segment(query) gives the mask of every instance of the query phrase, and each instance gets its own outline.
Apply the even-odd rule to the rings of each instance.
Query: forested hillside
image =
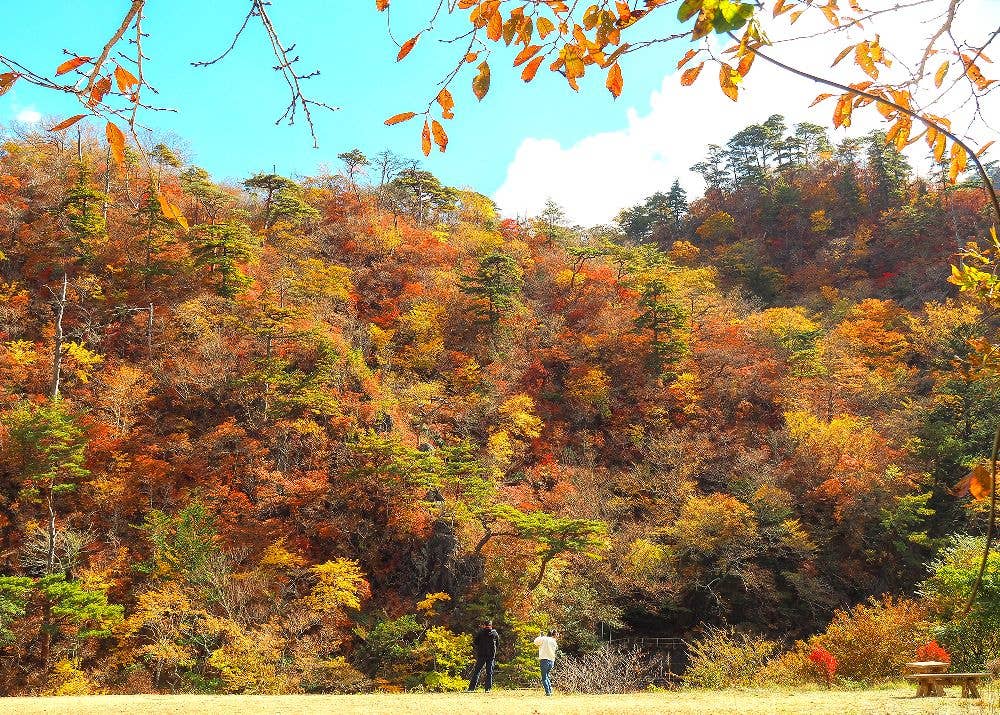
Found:
[[[568,650],[587,649],[602,631],[688,636],[704,623],[738,625],[781,641],[824,629],[836,610],[882,594],[911,595],[949,535],[983,530],[982,511],[952,489],[989,450],[999,407],[995,382],[979,370],[973,345],[996,328],[996,316],[946,282],[957,250],[989,234],[983,189],[914,174],[903,156],[877,134],[832,143],[821,128],[771,118],[709,148],[697,167],[708,187],[702,197],[688,197],[678,182],[621,214],[618,226],[570,227],[556,204],[530,220],[503,218],[488,197],[443,184],[430,173],[392,154],[341,153],[338,173],[290,178],[264,172],[227,186],[167,145],[115,164],[104,141],[76,133],[6,134],[0,152],[0,677],[5,692],[306,691],[407,687],[450,688],[460,681],[476,619],[492,616],[503,636],[500,676],[516,684],[536,668],[528,636],[557,624]]]

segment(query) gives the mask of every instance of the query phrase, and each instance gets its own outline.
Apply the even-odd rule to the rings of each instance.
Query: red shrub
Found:
[[[935,639],[930,641],[916,650],[917,661],[934,661],[950,663],[951,659],[950,653],[937,643]]]
[[[837,660],[831,653],[821,646],[816,646],[808,657],[817,669],[826,682],[828,687],[831,685],[838,665]]]

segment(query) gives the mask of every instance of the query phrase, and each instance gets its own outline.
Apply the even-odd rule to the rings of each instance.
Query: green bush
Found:
[[[966,615],[965,610],[979,569],[985,544],[983,537],[955,536],[941,552],[931,567],[931,575],[922,585],[920,591],[931,618],[933,637],[951,653],[953,671],[982,670],[990,662],[1000,657],[1000,554],[991,553],[979,592],[973,605]]]

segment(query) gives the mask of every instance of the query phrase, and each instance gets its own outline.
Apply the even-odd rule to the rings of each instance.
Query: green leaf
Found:
[[[677,16],[681,22],[686,22],[701,10],[703,4],[703,0],[684,0],[684,1],[679,8]]]

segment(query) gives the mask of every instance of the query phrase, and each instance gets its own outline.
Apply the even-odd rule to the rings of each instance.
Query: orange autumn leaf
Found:
[[[607,88],[615,98],[619,97],[623,88],[623,76],[619,64],[615,63],[609,70],[606,83]]]
[[[699,52],[696,50],[692,49],[687,51],[680,61],[677,64],[677,69],[680,69]]]
[[[960,497],[970,495],[976,500],[983,500],[991,497],[992,487],[991,469],[988,462],[979,462],[971,472],[956,485],[952,491],[953,495]]]
[[[105,76],[97,81],[91,90],[88,102],[88,106],[93,106],[101,102],[107,93],[110,91],[112,82],[110,76]]]
[[[431,151],[431,132],[429,123],[426,119],[423,127],[421,140],[422,146],[422,151],[425,156],[429,156]]]
[[[415,112],[410,111],[397,114],[385,120],[384,124],[389,126],[409,120],[416,116]]]
[[[521,74],[521,79],[526,82],[529,82],[534,79],[538,69],[544,60],[544,56],[537,56],[529,62],[524,68]]]
[[[447,88],[443,88],[439,93],[436,100],[442,109],[442,116],[446,119],[451,119],[455,116],[453,111],[455,104],[453,97],[449,90]]]
[[[434,142],[439,148],[442,153],[446,150],[448,142],[448,137],[442,125],[435,120],[432,120],[431,125],[431,130]]]
[[[115,80],[119,90],[124,93],[130,92],[132,88],[138,85],[139,81],[133,74],[119,66],[115,68],[114,73]]]
[[[525,62],[538,52],[541,48],[541,46],[535,45],[529,45],[519,52],[514,61],[514,65],[515,67],[519,66]]]
[[[377,11],[381,12],[386,10],[389,6],[390,0],[376,0],[376,7]]]
[[[71,126],[87,115],[83,114],[79,114],[62,121],[50,128],[50,131],[59,131],[67,128]]]
[[[704,66],[704,62],[694,67],[690,68],[683,73],[681,77],[681,86],[691,86],[696,80]]]
[[[164,216],[182,226],[186,232],[189,228],[187,221],[180,209],[166,198],[162,193],[158,193],[157,198],[162,212]]]
[[[125,157],[124,149],[125,147],[125,137],[122,131],[112,122],[108,122],[106,126],[106,136],[113,156],[116,162],[120,165],[124,163]]]
[[[419,39],[420,33],[419,33],[402,44],[397,56],[397,62],[405,58],[412,50]]]
[[[87,57],[74,57],[64,62],[57,67],[56,76],[61,75],[71,71],[92,60],[88,55]]]

